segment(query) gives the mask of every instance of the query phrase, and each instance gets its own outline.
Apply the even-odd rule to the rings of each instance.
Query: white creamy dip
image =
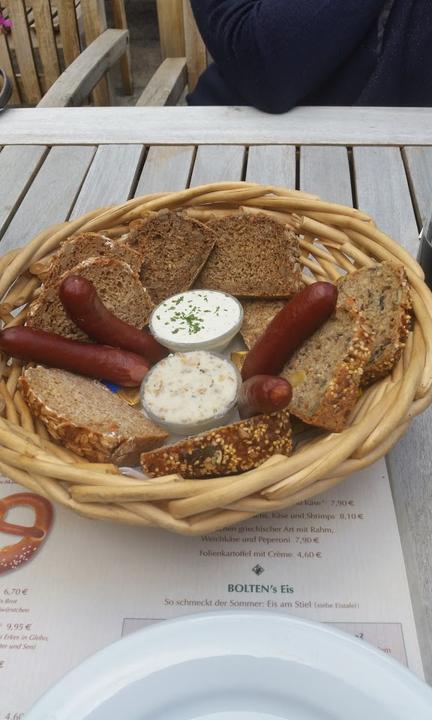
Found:
[[[199,349],[218,350],[224,349],[240,329],[243,318],[243,309],[237,299],[226,293],[202,289],[187,291],[170,297],[155,308],[150,319],[150,330],[157,340],[165,346],[173,350],[195,350]]]
[[[156,422],[172,433],[183,434],[198,432],[217,425],[233,408],[236,402],[240,380],[239,373],[233,364],[224,358],[206,351],[171,354],[156,364],[143,380],[141,391],[142,405],[147,414]]]

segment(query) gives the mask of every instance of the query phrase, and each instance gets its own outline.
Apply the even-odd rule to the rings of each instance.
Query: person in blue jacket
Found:
[[[249,105],[271,113],[285,112],[296,105],[372,105],[395,106],[432,106],[432,0],[191,0],[193,11],[200,31],[214,62],[201,76],[196,88],[187,98],[190,105]]]

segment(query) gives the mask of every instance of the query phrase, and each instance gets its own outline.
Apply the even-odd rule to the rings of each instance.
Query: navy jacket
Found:
[[[195,90],[187,97],[191,105],[250,105],[271,113],[285,112],[296,105],[353,105],[432,106],[432,0],[191,0],[196,20],[214,62],[202,75]]]

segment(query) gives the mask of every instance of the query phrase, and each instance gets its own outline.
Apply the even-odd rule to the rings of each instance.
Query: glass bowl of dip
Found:
[[[149,324],[150,330],[159,343],[173,351],[207,350],[220,352],[225,349],[230,342],[240,330],[243,320],[243,309],[241,303],[234,297],[226,293],[217,291],[196,289],[174,295],[159,304],[152,313]]]
[[[141,401],[143,409],[149,418],[172,434],[179,435],[191,435],[221,425],[228,419],[235,407],[241,382],[241,378],[236,366],[224,357],[207,351],[200,350],[184,353],[172,353],[155,365],[146,375],[141,386]]]

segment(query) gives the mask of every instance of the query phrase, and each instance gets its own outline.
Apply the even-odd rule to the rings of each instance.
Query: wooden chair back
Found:
[[[207,66],[209,59],[207,51],[195,21],[191,8],[189,0],[156,0],[162,58],[186,57],[189,91],[193,90],[200,75]]]
[[[3,17],[7,17],[11,23],[10,31],[0,26],[0,65],[13,81],[13,92],[11,103],[18,104],[36,105],[66,67],[70,65],[91,42],[107,29],[107,24],[104,0],[0,0],[0,7]],[[112,99],[108,78],[106,77],[97,85],[92,94],[92,99],[95,105],[111,105]],[[124,0],[112,0],[114,23],[115,27],[126,27],[126,18],[124,10]],[[123,83],[127,88],[127,82],[131,87],[130,61],[125,57],[122,66]]]

